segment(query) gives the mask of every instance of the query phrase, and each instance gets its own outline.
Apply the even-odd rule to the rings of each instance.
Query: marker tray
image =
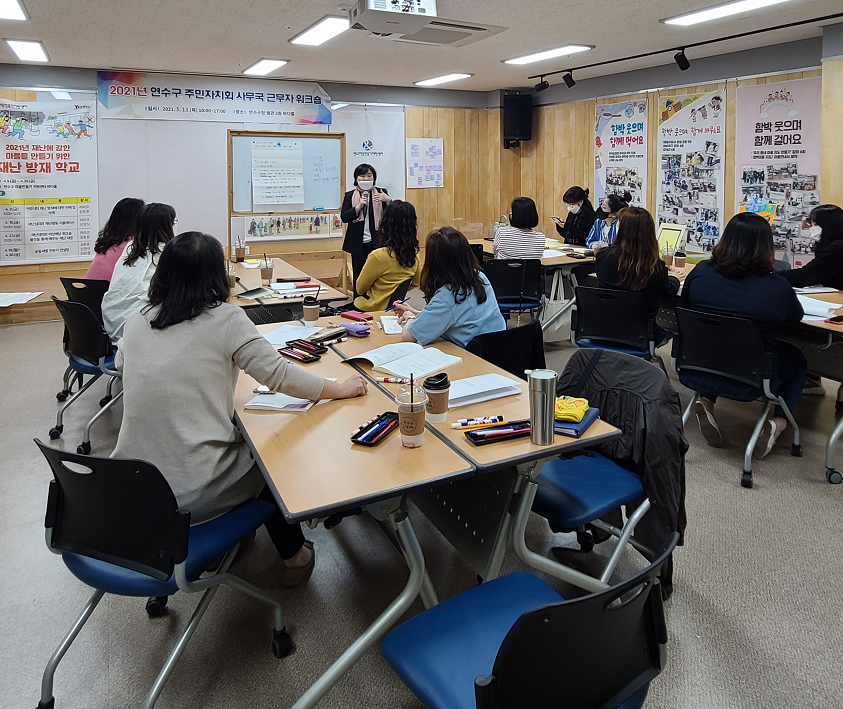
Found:
[[[397,424],[398,418],[398,413],[391,411],[383,413],[360,429],[355,432],[351,437],[352,443],[363,446],[373,447],[384,441],[388,437],[399,428]],[[360,440],[360,436],[364,436],[373,428],[384,422],[395,421],[396,425],[385,435],[381,437],[375,442],[368,440]],[[381,435],[383,430],[375,434],[375,438]]]

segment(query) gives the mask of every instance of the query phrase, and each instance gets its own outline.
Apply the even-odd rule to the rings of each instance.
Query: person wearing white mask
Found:
[[[370,253],[379,246],[378,233],[383,209],[391,200],[386,190],[375,187],[377,173],[374,167],[365,163],[357,166],[353,174],[355,188],[345,193],[340,216],[342,222],[348,224],[342,249],[351,255],[354,290],[354,296],[357,297],[356,283]]]
[[[576,246],[585,246],[587,237],[596,219],[600,216],[596,212],[589,199],[589,190],[578,186],[572,186],[564,193],[563,198],[566,208],[567,214],[564,220],[557,217],[552,217],[555,224],[557,232],[562,238],[565,243]]]
[[[632,197],[629,192],[624,192],[622,196],[615,194],[609,194],[602,200],[601,208],[605,216],[596,219],[586,240],[586,247],[595,249],[604,248],[612,244],[617,232],[617,220],[620,212],[629,206]]]

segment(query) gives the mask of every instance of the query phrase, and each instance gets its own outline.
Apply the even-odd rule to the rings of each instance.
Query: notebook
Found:
[[[399,323],[399,316],[392,316],[382,315],[380,318],[380,323],[384,333],[389,335],[402,334],[403,330],[402,326]]]
[[[449,396],[449,408],[455,408],[514,395],[522,393],[519,382],[504,376],[493,373],[452,381]]]
[[[412,375],[417,379],[424,377],[461,362],[462,358],[446,354],[433,347],[425,348],[416,343],[406,342],[385,345],[352,358],[347,361],[360,360],[367,361],[373,365],[374,371],[398,377],[408,378]]]
[[[554,433],[577,438],[581,437],[594,422],[599,419],[599,410],[591,406],[585,413],[582,420],[579,423],[558,421],[554,421]]]
[[[270,394],[258,394],[244,405],[244,410],[257,410],[290,413],[299,413],[307,411],[316,403],[324,403],[331,400],[327,399],[316,402],[304,399],[294,397],[278,392]],[[328,380],[331,381],[336,381],[335,377]]]

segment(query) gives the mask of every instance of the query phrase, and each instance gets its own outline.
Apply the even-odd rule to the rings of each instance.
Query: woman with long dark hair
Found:
[[[116,264],[123,253],[127,245],[133,238],[137,216],[144,204],[143,200],[134,198],[123,198],[115,205],[106,224],[100,232],[94,247],[95,254],[91,264],[86,274],[86,279],[96,279],[110,281]]]
[[[669,274],[665,263],[659,259],[659,248],[653,218],[644,208],[628,207],[619,216],[617,233],[614,241],[609,247],[596,252],[596,273],[600,287],[640,292],[646,296],[651,317],[656,317],[660,304],[659,299],[675,297],[679,289],[679,280]]]
[[[807,368],[805,357],[796,347],[776,339],[778,328],[782,323],[799,323],[805,314],[792,288],[782,276],[774,271],[774,251],[772,231],[768,221],[754,213],[739,213],[730,220],[719,242],[713,249],[710,260],[699,263],[686,278],[680,300],[680,307],[752,319],[758,323],[766,350],[772,354],[773,362],[771,388],[774,393],[779,393],[792,413],[806,380]],[[720,447],[724,443],[714,415],[714,405],[718,395],[741,401],[751,401],[759,396],[758,390],[712,374],[694,373],[683,376],[683,383],[700,392],[703,398],[697,403],[695,412],[703,435],[711,446]],[[776,407],[774,418],[767,423],[754,451],[755,457],[762,458],[768,454],[788,423],[782,408]]]
[[[157,267],[159,255],[165,246],[174,236],[173,228],[176,222],[176,212],[172,206],[159,203],[149,203],[140,210],[136,222],[132,241],[126,248],[123,255],[116,263],[109,288],[104,297],[102,305],[103,318],[106,330],[115,342],[121,337],[126,319],[143,305],[146,299],[150,283]]]
[[[391,201],[387,191],[376,187],[377,171],[372,165],[364,163],[357,166],[353,171],[354,189],[345,193],[340,215],[342,222],[348,224],[342,249],[351,255],[353,284],[356,283],[370,253],[380,245],[378,237],[384,207]],[[354,293],[355,297],[359,294],[355,289]]]
[[[493,289],[475,257],[465,236],[454,228],[446,226],[430,233],[427,238],[420,285],[426,304],[420,312],[406,303],[394,305],[403,322],[408,323],[404,330],[403,339],[425,345],[442,336],[463,348],[477,335],[504,330],[506,326],[499,309]]]
[[[567,214],[564,220],[554,217],[557,232],[563,239],[565,243],[577,246],[585,246],[587,238],[598,215],[589,199],[589,190],[578,186],[572,186],[563,195],[563,201],[566,207]]]
[[[794,287],[806,287],[816,285],[828,286],[839,290],[843,288],[843,209],[836,205],[825,204],[815,207],[804,221],[803,229],[808,230],[812,238],[818,238],[814,250],[814,259],[801,268],[781,272],[782,276]]]
[[[420,268],[419,261],[419,245],[417,235],[417,218],[415,208],[411,203],[400,200],[393,200],[384,209],[380,225],[380,240],[381,246],[370,253],[356,283],[356,291],[361,294],[354,300],[354,305],[359,311],[369,312],[387,309],[389,305],[388,300],[397,287],[407,280],[411,280],[411,287],[417,287],[419,283]]]
[[[185,232],[172,239],[163,250],[149,289],[149,305],[129,316],[115,362],[123,374],[123,419],[113,457],[144,459],[157,466],[172,487],[180,507],[190,509],[192,523],[199,523],[219,516],[257,495],[276,504],[234,421],[234,392],[240,370],[275,391],[310,400],[350,398],[366,394],[366,381],[357,373],[342,383],[325,380],[284,359],[250,321],[241,308],[226,302],[230,294],[222,246],[215,237],[198,232]],[[305,580],[314,567],[313,545],[305,541],[299,525],[288,524],[279,509],[265,525],[284,562],[279,581],[282,586],[293,586]]]
[[[617,220],[620,212],[628,207],[632,198],[630,192],[624,192],[623,195],[610,194],[605,197],[601,204],[602,214],[600,218],[596,218],[586,240],[586,245],[590,248],[603,248],[610,245],[614,241],[617,231]]]

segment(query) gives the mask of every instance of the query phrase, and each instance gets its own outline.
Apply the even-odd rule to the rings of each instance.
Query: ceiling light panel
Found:
[[[70,93],[65,91],[50,91],[54,99],[59,100],[72,100]]]
[[[524,65],[559,57],[566,56],[576,53],[590,50],[594,47],[582,45],[566,45],[561,47],[507,60],[503,63],[514,65]]]
[[[661,20],[666,24],[689,26],[759,9],[789,1],[787,0],[738,0],[740,1],[720,5],[669,19]]]
[[[244,73],[242,74],[254,76],[264,76],[289,63],[285,60],[262,59],[242,72]]]
[[[36,41],[14,40],[9,39],[4,40],[21,61],[34,62],[48,62],[49,60],[41,43]]]
[[[318,46],[349,29],[349,21],[347,18],[331,17],[326,17],[300,34],[290,40],[290,43],[311,46]]]
[[[468,78],[473,75],[462,73],[453,73],[421,81],[415,82],[415,85],[427,87],[434,86],[450,82]]]
[[[25,21],[27,18],[22,5],[16,0],[0,0],[0,19],[7,20],[14,20]]]

